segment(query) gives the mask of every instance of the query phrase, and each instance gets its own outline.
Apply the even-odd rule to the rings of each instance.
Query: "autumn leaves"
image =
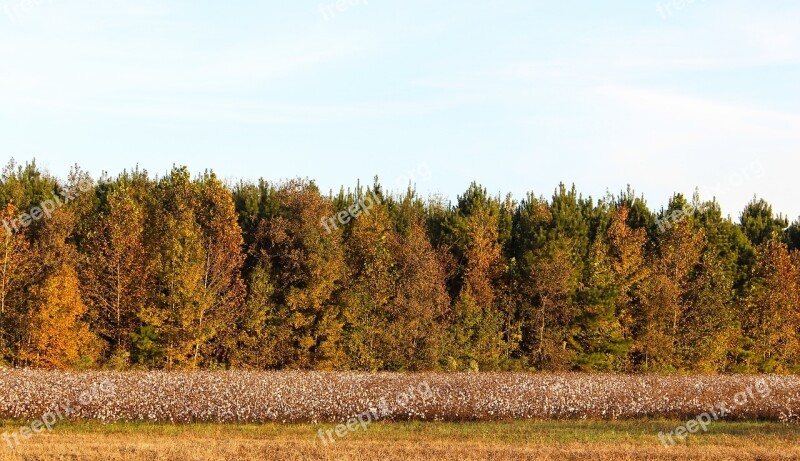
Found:
[[[177,168],[166,177],[152,183],[139,172],[127,173],[112,184],[103,184],[55,209],[52,216],[27,233],[6,236],[3,247],[2,300],[4,311],[0,323],[3,359],[11,364],[58,368],[94,366],[101,360],[108,366],[127,366],[132,363],[155,366],[190,367],[208,363],[211,347],[221,355],[235,346],[236,317],[244,298],[242,238],[230,192],[212,173],[191,181],[187,170]],[[51,184],[33,184],[47,190]]]
[[[126,172],[71,199],[0,242],[0,364],[57,368],[256,368],[394,370],[535,370],[751,372],[800,370],[800,257],[796,248],[799,222],[791,226],[762,200],[749,203],[738,224],[724,217],[714,201],[689,208],[682,196],[674,196],[666,210],[654,214],[632,191],[595,202],[562,185],[550,198],[528,195],[521,201],[491,195],[475,183],[454,203],[420,199],[412,188],[401,194],[387,193],[380,184],[325,196],[311,180],[225,184],[210,172],[193,178],[184,167],[156,179],[139,170]],[[21,210],[40,206],[54,191],[74,190],[90,178],[76,168],[63,183],[30,165],[6,167],[0,186],[0,219],[14,220]],[[682,219],[659,231],[658,222],[674,210],[689,210]]]

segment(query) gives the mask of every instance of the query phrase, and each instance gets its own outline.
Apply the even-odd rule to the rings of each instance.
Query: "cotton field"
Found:
[[[800,421],[800,376],[690,376],[492,373],[476,374],[314,372],[287,371],[277,372],[223,371],[213,372],[68,372],[21,369],[0,369],[0,418],[26,419],[35,418],[57,409],[72,419],[92,419],[105,421],[212,422],[308,422],[341,421],[370,410],[380,411],[382,420],[407,419],[449,421],[519,419],[614,419],[644,417],[664,417],[687,418],[721,407],[729,410],[722,413],[725,419],[764,419],[788,422]]]

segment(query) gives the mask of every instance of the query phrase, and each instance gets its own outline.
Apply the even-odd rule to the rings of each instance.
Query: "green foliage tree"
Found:
[[[501,275],[503,264],[502,248],[499,241],[500,223],[499,201],[489,197],[484,189],[473,183],[463,196],[459,196],[458,205],[446,224],[447,241],[458,264],[455,275],[451,281],[451,291],[456,293],[450,327],[451,337],[451,356],[460,369],[495,368],[499,364],[504,348],[501,328],[502,318],[496,302],[497,295],[495,286]]]
[[[789,224],[787,219],[781,216],[776,216],[773,211],[772,206],[768,204],[765,200],[754,198],[745,208],[740,217],[740,223],[743,231],[753,245],[758,246],[770,240],[776,235],[783,235],[783,232]]]
[[[631,331],[632,325],[632,301],[634,287],[643,280],[643,270],[646,233],[643,227],[634,229],[629,226],[629,208],[613,208],[609,209],[610,225],[604,235],[599,235],[594,241],[586,271],[586,282],[578,292],[578,296],[581,311],[576,321],[578,331],[576,339],[580,352],[575,361],[579,369],[590,371],[621,371],[627,368],[627,360],[633,340]]]

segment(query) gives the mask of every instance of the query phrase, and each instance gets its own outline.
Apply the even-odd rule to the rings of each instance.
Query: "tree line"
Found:
[[[530,193],[517,202],[510,196],[493,196],[474,182],[454,204],[437,197],[422,199],[412,187],[401,193],[388,193],[379,182],[326,194],[308,179],[226,183],[209,171],[193,177],[185,167],[176,167],[160,178],[138,168],[96,181],[76,166],[63,181],[30,162],[23,165],[11,161],[3,170],[0,185],[2,236],[0,278],[0,365],[51,368],[190,368],[413,370],[545,370],[695,372],[800,372],[800,223],[775,214],[767,201],[753,198],[736,220],[723,216],[717,201],[673,195],[666,209],[654,210],[630,189],[595,200],[561,184],[549,198]],[[346,225],[325,226],[342,211],[349,215]]]

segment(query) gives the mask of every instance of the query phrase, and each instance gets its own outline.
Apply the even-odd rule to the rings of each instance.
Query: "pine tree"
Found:
[[[739,295],[748,276],[754,259],[754,253],[752,245],[740,226],[738,226],[728,218],[723,218],[719,204],[715,200],[698,205],[696,216],[697,224],[706,237],[708,244],[704,252],[709,253],[721,264],[727,278],[731,279],[734,288]]]
[[[781,216],[776,216],[773,212],[772,206],[768,204],[765,200],[754,198],[745,208],[741,214],[740,221],[743,231],[753,245],[758,246],[770,240],[776,235],[783,235],[783,231],[789,224],[787,219]]]
[[[586,283],[578,293],[582,309],[576,322],[579,330],[576,338],[581,352],[576,360],[578,367],[585,370],[621,371],[626,368],[626,360],[632,344],[632,300],[634,286],[643,280],[644,249],[646,237],[645,228],[632,229],[629,225],[629,208],[610,208],[610,224],[604,235],[597,236],[593,244],[587,269]]]
[[[447,238],[452,252],[458,262],[456,275],[451,283],[457,293],[451,318],[452,358],[463,368],[496,367],[505,348],[502,341],[501,325],[502,319],[496,303],[495,285],[503,271],[502,250],[499,240],[499,203],[488,197],[484,189],[473,183],[465,194],[459,198],[455,213],[446,225]]]
[[[35,160],[20,166],[12,158],[3,169],[0,178],[1,185],[0,190],[0,204],[14,204],[20,213],[27,212],[36,206],[40,206],[43,202],[54,198],[54,192],[58,198],[57,192],[58,188],[56,179],[46,172],[39,169]],[[34,222],[32,228],[38,227],[38,222]]]
[[[786,229],[786,242],[790,250],[800,250],[800,217],[795,221]]]

